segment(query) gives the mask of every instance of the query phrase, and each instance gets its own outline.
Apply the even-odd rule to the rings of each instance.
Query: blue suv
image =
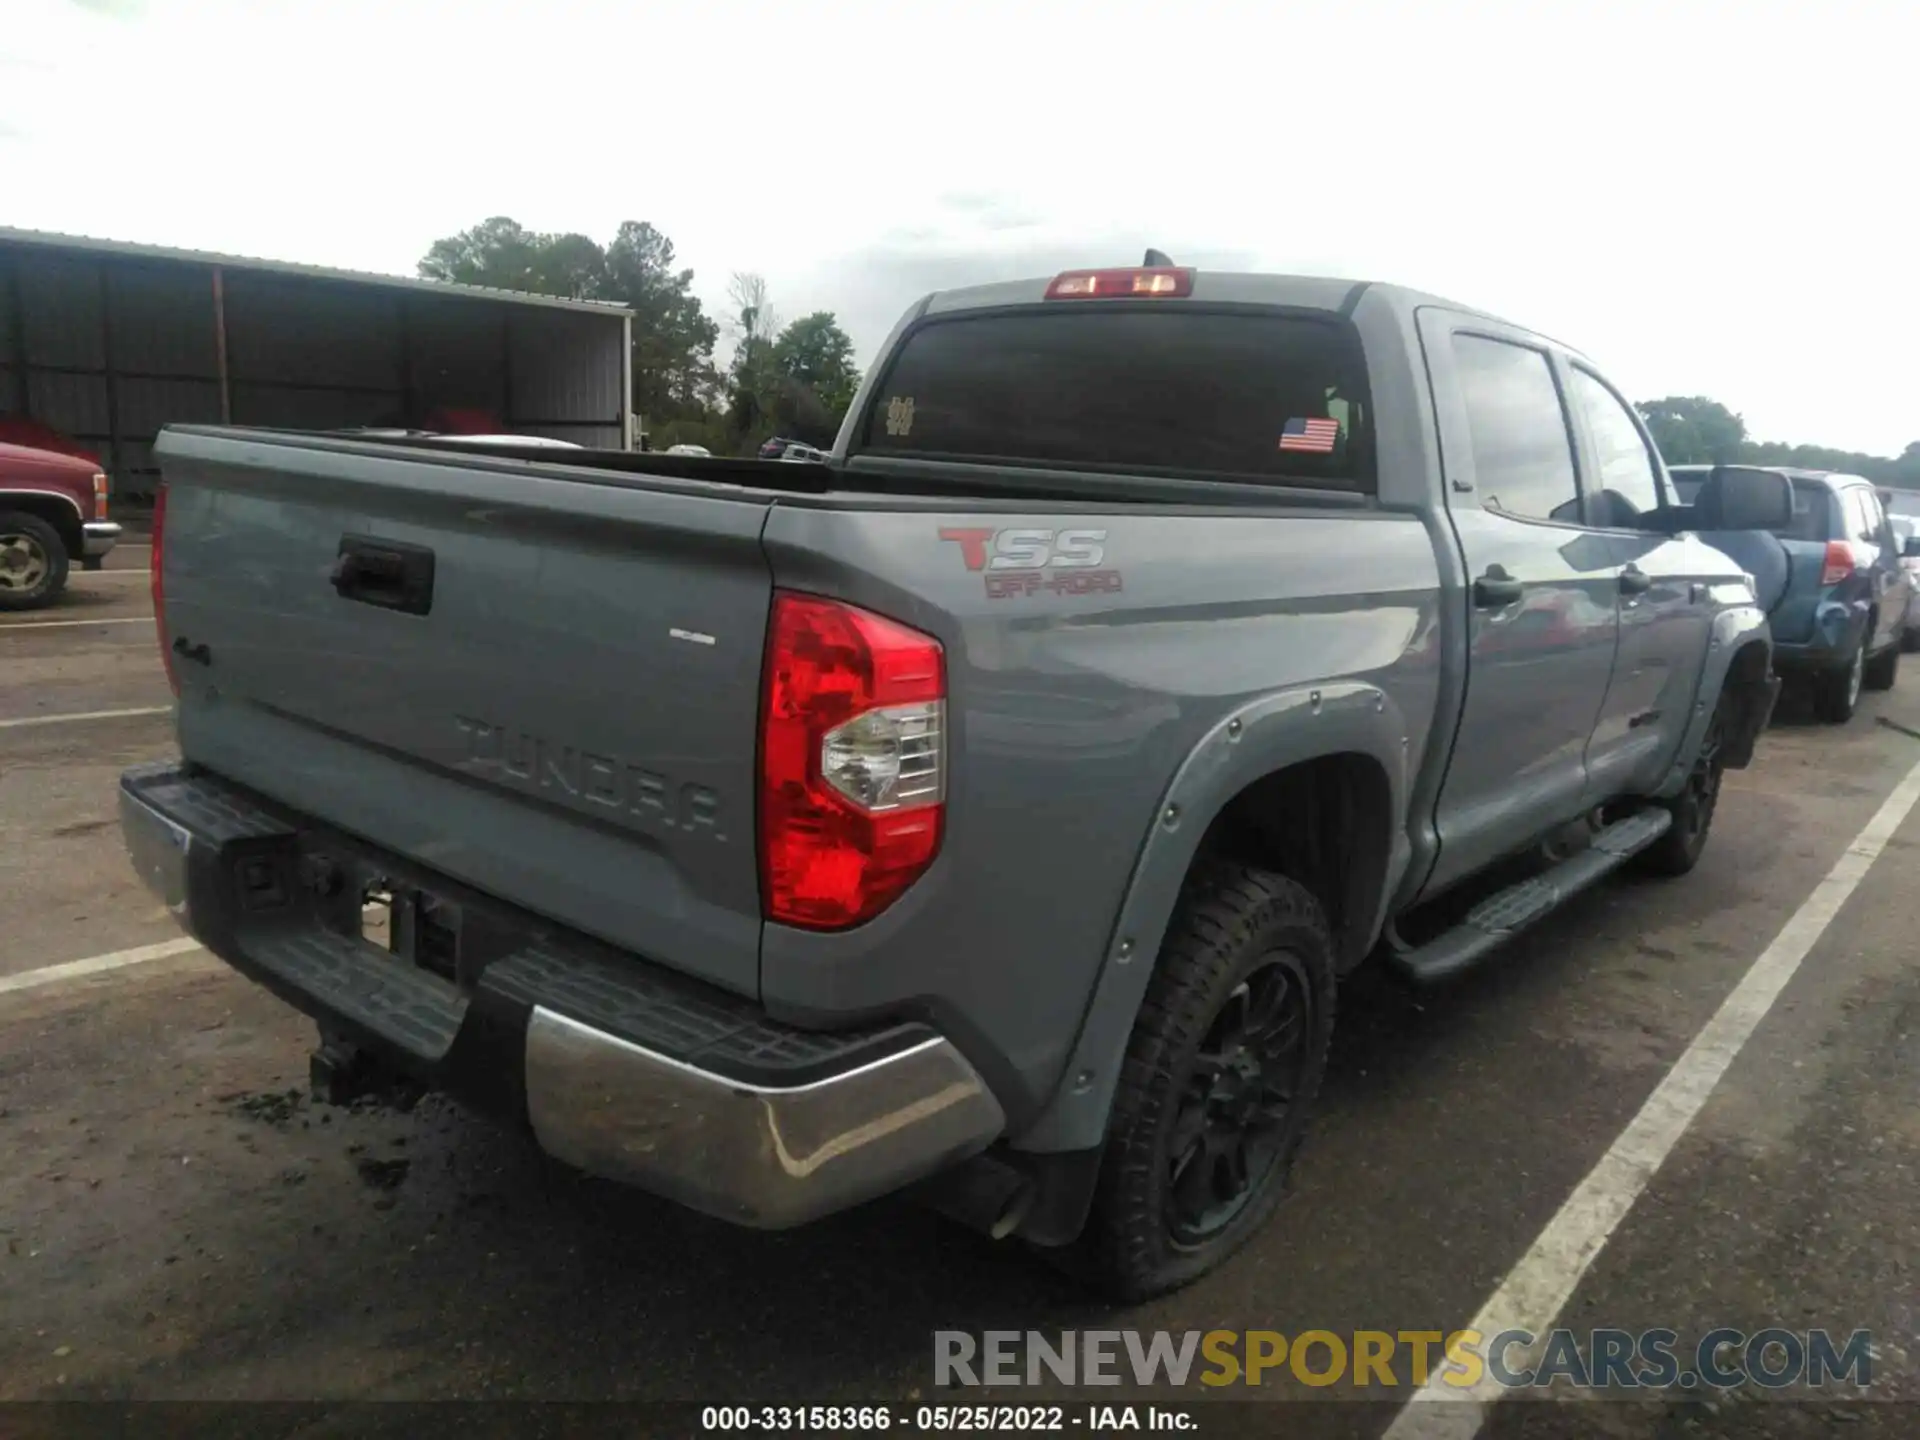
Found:
[[[1668,467],[1678,495],[1695,509],[1695,529],[1754,574],[1761,602],[1767,606],[1774,643],[1774,668],[1783,678],[1809,686],[1816,715],[1829,723],[1843,723],[1852,717],[1862,689],[1889,690],[1896,680],[1912,583],[1901,564],[1901,548],[1875,486],[1860,476],[1787,467],[1682,465]],[[1769,532],[1718,533],[1718,476],[1734,469],[1766,470],[1789,477],[1794,510],[1792,526]]]

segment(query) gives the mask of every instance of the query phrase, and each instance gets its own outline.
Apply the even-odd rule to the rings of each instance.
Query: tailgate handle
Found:
[[[411,614],[427,615],[431,608],[435,561],[434,553],[427,547],[357,535],[343,535],[329,579],[341,598]]]

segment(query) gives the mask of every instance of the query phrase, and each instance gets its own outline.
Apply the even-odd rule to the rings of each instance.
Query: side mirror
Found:
[[[1710,528],[1718,530],[1779,530],[1791,527],[1794,518],[1792,485],[1788,477],[1775,471],[1735,466],[1715,465],[1704,488],[1714,492],[1717,513]]]
[[[1902,558],[1920,558],[1920,533],[1906,538],[1901,549]]]

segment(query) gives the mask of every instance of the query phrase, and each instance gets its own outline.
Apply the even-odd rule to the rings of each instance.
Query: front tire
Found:
[[[1207,862],[1192,876],[1158,960],[1123,1063],[1092,1213],[1080,1245],[1090,1276],[1123,1300],[1138,1300],[1186,1285],[1221,1263],[1255,1233],[1276,1208],[1322,1081],[1334,1018],[1336,945],[1315,896],[1290,879],[1245,865]]]
[[[1812,683],[1813,708],[1817,718],[1827,723],[1842,724],[1850,720],[1854,714],[1864,682],[1866,638],[1864,634],[1849,661],[1840,667],[1814,675]]]
[[[22,512],[0,512],[0,611],[30,610],[51,603],[66,587],[70,558],[59,534],[50,524],[34,515]]]

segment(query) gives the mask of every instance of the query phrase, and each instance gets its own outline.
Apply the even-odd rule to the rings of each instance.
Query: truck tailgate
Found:
[[[412,453],[375,445],[171,430],[158,447],[168,493],[164,543],[164,612],[180,683],[179,741],[186,760],[500,898],[746,995],[757,995],[760,918],[753,815],[760,666],[772,583],[758,540],[770,499],[754,491],[563,470],[490,457]]]

